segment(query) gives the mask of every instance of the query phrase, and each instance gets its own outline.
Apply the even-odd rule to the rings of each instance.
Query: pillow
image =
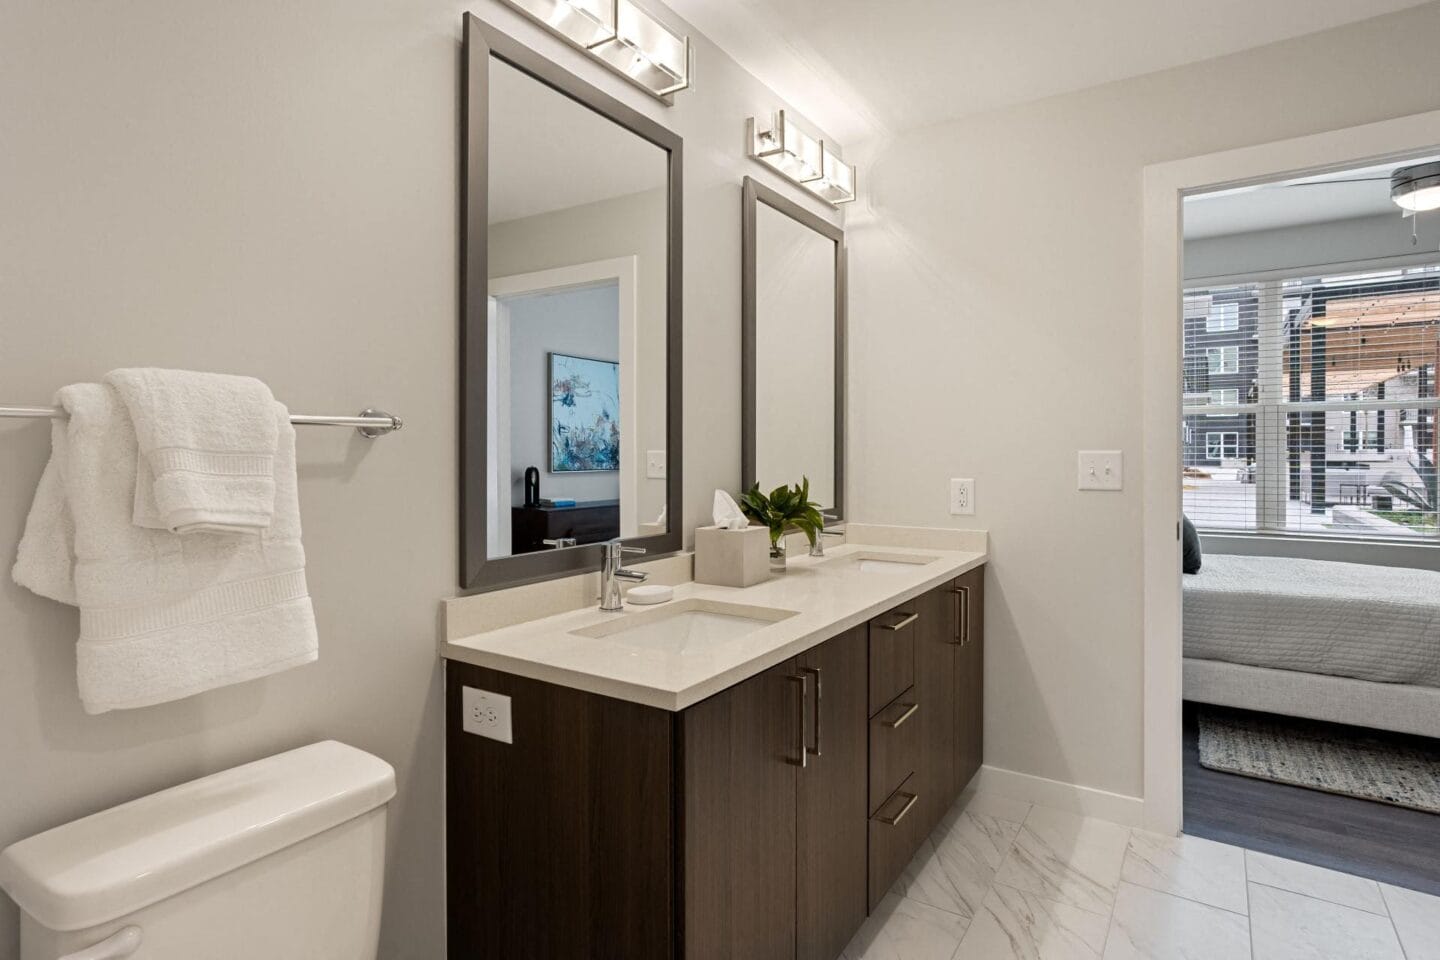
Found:
[[[1182,514],[1182,569],[1184,574],[1195,574],[1200,571],[1202,563],[1202,554],[1199,536],[1192,522]]]

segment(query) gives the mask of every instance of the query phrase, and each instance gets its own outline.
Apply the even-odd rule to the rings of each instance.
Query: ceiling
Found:
[[[489,223],[494,224],[665,187],[668,173],[667,152],[507,64],[492,59],[490,67],[489,144]]]
[[[1389,177],[1393,169],[1425,161],[1421,158],[1209,193],[1186,198],[1184,208],[1184,236],[1188,240],[1379,215],[1393,216],[1399,221],[1402,211],[1390,200]]]
[[[967,0],[666,0],[672,8],[841,144],[853,145],[868,138],[1209,59],[1421,5],[1420,0]]]

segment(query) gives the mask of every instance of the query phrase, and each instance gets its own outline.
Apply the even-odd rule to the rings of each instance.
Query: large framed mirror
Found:
[[[682,140],[672,132],[468,13],[464,19],[465,83],[463,294],[460,433],[461,587],[493,589],[600,568],[602,543],[617,538],[657,555],[680,549],[682,430],[681,264]]]
[[[764,491],[809,478],[812,498],[829,518],[844,519],[847,278],[844,231],[787,198],[746,176],[742,192],[742,405],[743,409],[742,482],[747,490],[757,482]]]

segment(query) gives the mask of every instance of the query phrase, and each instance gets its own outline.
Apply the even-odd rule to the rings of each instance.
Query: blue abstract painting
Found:
[[[619,363],[551,353],[549,357],[551,390],[550,425],[551,472],[619,471],[620,452]]]

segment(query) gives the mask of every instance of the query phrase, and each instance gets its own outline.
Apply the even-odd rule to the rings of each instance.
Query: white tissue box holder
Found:
[[[699,583],[737,587],[747,587],[764,581],[770,578],[769,547],[769,531],[766,527],[753,525],[737,531],[711,526],[697,528],[694,563],[694,580]]]

